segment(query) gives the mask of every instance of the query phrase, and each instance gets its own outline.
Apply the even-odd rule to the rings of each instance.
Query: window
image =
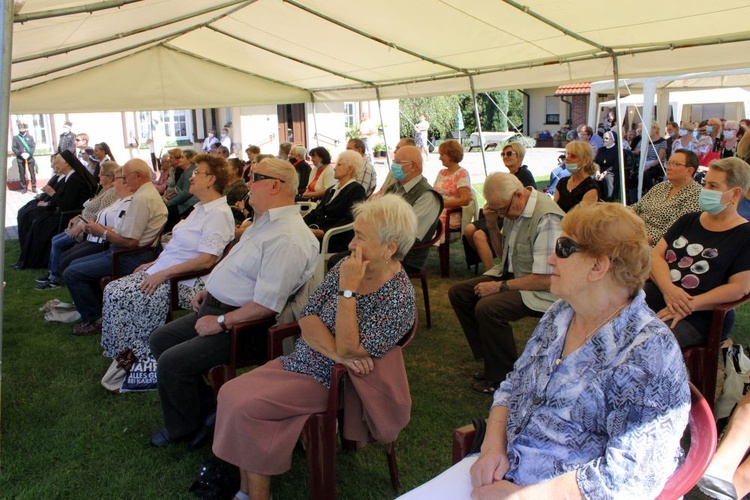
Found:
[[[359,124],[357,109],[357,104],[349,102],[344,104],[345,127],[355,127]]]
[[[29,134],[34,138],[36,145],[36,150],[52,150],[52,138],[50,132],[50,124],[49,115],[43,114],[22,114],[20,115],[12,115],[11,134],[14,135],[18,133],[17,124],[19,121],[27,124],[29,128]]]
[[[172,146],[176,145],[178,141],[191,141],[191,137],[193,125],[189,110],[170,110],[168,111],[143,111],[137,112],[138,130],[138,136],[140,144],[145,144],[152,136],[158,144],[165,140],[168,146]]]
[[[558,97],[552,96],[546,96],[545,99],[545,124],[560,124],[560,101]]]

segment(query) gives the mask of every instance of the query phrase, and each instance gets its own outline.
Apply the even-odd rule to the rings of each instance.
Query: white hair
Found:
[[[380,245],[390,242],[396,242],[397,249],[392,258],[402,260],[408,252],[416,240],[417,234],[417,219],[413,209],[402,197],[394,194],[387,194],[378,198],[356,204],[352,210],[355,217],[375,225]]]

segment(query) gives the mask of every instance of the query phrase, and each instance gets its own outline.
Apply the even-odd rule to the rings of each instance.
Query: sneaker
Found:
[[[49,279],[50,275],[49,274],[45,274],[45,275],[35,278],[35,282],[42,284],[43,284],[50,280]]]
[[[44,290],[57,289],[61,287],[60,283],[59,283],[55,281],[45,281],[45,282],[34,287],[34,290]]]

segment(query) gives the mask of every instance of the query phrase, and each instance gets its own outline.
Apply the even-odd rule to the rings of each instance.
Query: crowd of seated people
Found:
[[[86,202],[83,214],[50,239],[48,274],[39,278],[41,290],[66,284],[82,317],[75,335],[100,334],[105,356],[114,359],[130,350],[134,359],[156,359],[164,427],[151,437],[151,444],[161,448],[183,440],[197,448],[215,433],[214,453],[243,470],[239,498],[267,498],[271,477],[289,470],[291,452],[307,416],[325,405],[330,368],[337,362],[364,377],[386,359],[414,320],[414,295],[405,273],[425,265],[409,263],[408,248],[434,235],[441,208],[459,208],[472,199],[468,173],[459,166],[464,153],[458,141],[444,141],[438,149],[443,167],[432,187],[422,175],[423,158],[415,146],[399,146],[389,171],[390,184],[367,202],[375,181],[355,141],[333,162],[326,148],[311,149],[312,169],[304,147],[282,144],[278,158],[248,147],[248,163],[216,153],[196,155],[192,150],[171,149],[157,180],[143,161],[104,162],[99,169],[100,193]],[[471,235],[484,234],[486,276],[456,284],[449,290],[450,301],[474,356],[485,363],[470,384],[474,392],[493,396],[489,427],[480,453],[406,498],[432,497],[434,491],[505,493],[521,488],[543,496],[551,491],[614,496],[632,491],[657,493],[678,464],[678,446],[687,418],[689,395],[678,348],[703,343],[712,307],[750,293],[750,225],[738,211],[750,188],[750,166],[738,158],[748,151],[741,139],[732,145],[732,122],[726,122],[728,135],[712,136],[713,124],[704,127],[715,157],[708,165],[703,189],[694,181],[700,161],[682,130],[670,123],[671,154],[655,126],[643,150],[665,166],[667,176],[630,209],[603,203],[595,176],[600,166],[617,176],[611,152],[619,148],[616,133],[606,130],[596,158],[586,126],[566,148],[565,171],[552,198],[537,190],[519,142],[504,146],[501,158],[509,173],[492,173],[485,182],[484,223],[474,222]],[[228,362],[230,328],[238,322],[272,316],[312,277],[324,231],[354,221],[354,236],[332,251],[348,249],[311,297],[300,324],[303,334],[292,354],[227,383],[216,400],[202,378],[207,369]],[[99,297],[99,277],[110,275],[113,250],[146,246],[163,231],[169,215],[173,219],[172,238],[158,257],[148,252],[122,262],[124,277],[111,282]],[[180,299],[194,311],[168,324],[169,278],[185,271],[209,271],[207,277],[180,283]],[[525,316],[542,318],[524,352],[517,353],[511,323]],[[50,200],[72,172],[60,161]],[[318,206],[302,219],[295,201],[316,198]],[[628,400],[613,410],[600,402],[624,390]],[[602,391],[581,391],[581,369],[594,370],[584,383],[595,383]],[[571,418],[550,439],[543,423]],[[646,402],[645,384],[670,398]],[[613,345],[627,357],[614,359],[601,345]],[[611,449],[623,450],[619,461],[603,461]],[[220,263],[219,259],[232,237],[239,241]],[[643,432],[651,437],[635,444],[630,435]],[[396,316],[384,304],[400,308]],[[608,199],[617,191],[607,184]]]

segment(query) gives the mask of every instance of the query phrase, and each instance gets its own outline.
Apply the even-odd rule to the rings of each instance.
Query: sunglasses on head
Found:
[[[556,242],[555,247],[555,253],[558,258],[566,259],[572,254],[585,249],[577,243],[571,239],[567,237],[559,237]]]
[[[286,181],[282,179],[275,177],[259,173],[254,172],[252,175],[253,182],[256,182],[268,179],[273,180],[277,180],[281,182],[281,183],[285,183]]]

